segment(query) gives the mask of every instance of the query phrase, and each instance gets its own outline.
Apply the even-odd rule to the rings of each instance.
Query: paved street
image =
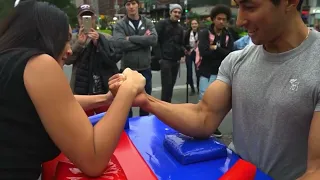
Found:
[[[186,101],[186,67],[184,63],[182,63],[181,66],[180,71],[180,75],[178,75],[177,81],[176,85],[174,89],[174,93],[172,101],[174,103],[185,103]],[[230,112],[226,117],[222,124],[221,124],[219,128],[222,133],[227,136],[227,140],[223,140],[228,143],[230,138],[230,135],[232,131],[232,117]],[[152,84],[153,88],[152,95],[157,98],[161,98],[161,83],[160,72],[153,72],[153,80]],[[64,70],[68,78],[70,78],[71,74],[72,66],[66,66],[65,65]],[[189,102],[191,103],[195,103],[199,100],[197,95],[195,96],[189,96]],[[138,108],[134,108],[134,115],[137,116],[138,114]],[[194,82],[196,82],[195,76],[194,78]]]

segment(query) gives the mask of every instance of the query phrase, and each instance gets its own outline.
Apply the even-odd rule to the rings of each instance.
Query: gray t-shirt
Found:
[[[310,126],[314,111],[320,111],[320,50],[320,33],[311,30],[308,38],[298,47],[287,52],[281,53],[267,53],[262,46],[251,45],[242,50],[233,52],[222,62],[217,79],[229,84],[232,88],[233,137],[235,149],[242,158],[254,164],[260,169],[275,179],[282,180],[292,180],[298,178],[306,171],[307,159],[308,138]]]

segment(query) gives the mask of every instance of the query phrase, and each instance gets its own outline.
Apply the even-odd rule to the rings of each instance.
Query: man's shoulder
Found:
[[[112,38],[113,37],[109,34],[101,32],[99,32],[99,34],[104,36],[104,37],[108,39]]]
[[[315,38],[315,43],[314,41],[315,45],[314,47],[313,45],[313,48],[317,48],[320,46],[318,46],[320,43],[320,32],[319,32],[315,30],[311,30],[313,31],[309,33],[313,33]]]
[[[163,19],[157,22],[159,24],[167,24],[168,23],[168,19]]]
[[[141,19],[147,22],[152,22],[151,19],[148,18],[144,16],[142,16]]]
[[[145,22],[146,25],[153,25],[153,24],[152,20],[148,18],[143,16],[141,19],[141,20]]]
[[[125,19],[123,18],[121,19],[119,19],[115,24],[115,26],[121,26],[125,23]]]
[[[258,54],[259,52],[260,45],[248,44],[245,48],[241,50],[237,50],[230,53],[229,54],[225,59],[227,61],[229,61],[229,63],[234,65],[247,60],[250,60],[252,56],[256,56],[257,52]]]

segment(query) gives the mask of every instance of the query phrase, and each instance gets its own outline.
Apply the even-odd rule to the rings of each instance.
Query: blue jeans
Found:
[[[212,82],[216,80],[217,76],[218,75],[211,75],[210,78],[207,78],[203,76],[200,76],[199,89],[200,93],[199,91],[199,101],[201,100],[206,90]]]
[[[147,70],[137,71],[140,73],[145,77],[146,81],[145,90],[147,94],[151,95],[152,89],[152,74],[151,69],[145,69]],[[139,115],[142,116],[148,116],[149,114],[149,112],[143,111],[140,107],[139,111]],[[131,118],[133,116],[132,107],[129,112],[128,118]]]

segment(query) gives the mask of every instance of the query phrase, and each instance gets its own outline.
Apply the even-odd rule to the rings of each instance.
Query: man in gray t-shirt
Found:
[[[302,177],[298,180],[305,180],[320,179],[320,50],[320,33],[313,31],[309,31],[303,22],[299,13],[302,1],[296,0],[234,0],[239,6],[237,24],[247,29],[252,41],[255,45],[249,46],[242,50],[231,53],[221,64],[217,80],[212,83],[206,91],[202,100],[197,104],[180,104],[176,105],[160,101],[153,97],[145,95],[139,96],[135,103],[140,104],[146,110],[154,114],[165,123],[184,134],[196,137],[208,137],[217,128],[232,107],[233,117],[233,138],[236,151],[242,158],[253,163],[260,169],[277,180],[293,180]]]
[[[307,39],[305,40],[297,47],[288,52],[277,54],[273,53],[269,53],[261,46],[247,46],[244,50],[233,52],[222,62],[217,79],[229,85],[232,89],[233,136],[235,149],[242,158],[255,164],[259,168],[276,179],[283,180],[288,180],[295,179],[302,175],[305,171],[307,166],[307,160],[308,140],[310,125],[314,111],[320,111],[320,58],[320,54],[318,50],[320,46],[320,33],[311,30]]]

